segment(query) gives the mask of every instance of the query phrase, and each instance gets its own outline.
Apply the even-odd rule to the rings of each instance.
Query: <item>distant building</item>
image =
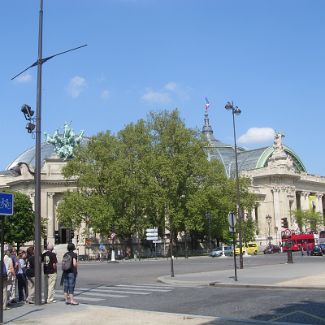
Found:
[[[281,226],[282,218],[287,218],[289,229],[296,229],[297,225],[292,215],[292,211],[298,209],[307,210],[311,208],[325,216],[325,177],[308,174],[306,169],[302,161],[294,151],[283,144],[282,140],[284,136],[280,133],[276,132],[273,146],[264,147],[251,150],[246,150],[237,146],[238,168],[239,176],[250,178],[250,191],[258,196],[255,208],[251,213],[252,218],[256,221],[258,228],[256,240],[263,244],[266,244],[269,228],[266,217],[271,215],[270,232],[273,242],[276,243],[281,240]],[[214,137],[212,128],[209,122],[208,111],[206,110],[202,132],[207,139],[209,144],[208,153],[208,159],[217,159],[223,164],[225,172],[231,178],[235,178],[235,151],[232,145],[222,143]]]
[[[281,218],[287,218],[289,229],[296,229],[297,226],[291,212],[298,208],[305,210],[312,208],[325,216],[325,177],[308,174],[301,160],[294,151],[282,143],[283,134],[276,133],[274,145],[252,150],[248,150],[238,147],[238,166],[240,176],[245,176],[251,180],[250,191],[257,195],[257,203],[251,215],[258,225],[258,231],[256,237],[257,241],[266,244],[269,229],[266,219],[267,214],[271,216],[270,231],[274,243],[280,241],[281,235]],[[86,224],[74,232],[59,223],[56,216],[56,209],[65,192],[69,190],[74,192],[77,188],[75,180],[65,180],[62,174],[62,169],[69,158],[69,150],[57,146],[53,138],[63,136],[63,140],[67,138],[62,134],[55,133],[51,138],[51,143],[43,143],[41,149],[41,217],[47,219],[47,233],[46,242],[64,244],[72,240],[78,240],[79,254],[85,254],[86,239],[83,234]],[[0,189],[8,189],[22,192],[30,196],[32,202],[34,203],[35,186],[34,182],[35,150],[34,147],[27,150],[17,157],[4,171],[0,171]],[[226,174],[230,177],[235,177],[235,154],[233,146],[221,142],[214,137],[212,128],[209,123],[208,111],[206,110],[202,132],[206,137],[209,143],[208,159],[217,159],[223,164]],[[81,141],[81,135],[77,136],[65,125],[65,132],[76,140]]]
[[[82,231],[76,232],[59,224],[56,215],[56,209],[60,201],[63,197],[64,192],[68,191],[74,191],[77,189],[75,180],[66,180],[62,174],[62,169],[66,164],[69,157],[71,146],[80,143],[82,136],[82,132],[78,137],[74,134],[69,125],[65,124],[63,134],[54,133],[54,137],[59,139],[60,144],[50,141],[53,143],[43,143],[41,146],[41,159],[42,163],[41,172],[41,218],[47,219],[47,225],[45,242],[56,244],[56,250],[59,244],[63,244],[80,239],[80,246],[85,245],[85,239],[80,235]],[[29,196],[34,205],[35,185],[34,179],[35,157],[35,147],[32,147],[21,154],[11,163],[8,166],[5,171],[0,171],[0,190],[8,189],[25,193]],[[62,245],[62,249],[66,250],[66,245]]]

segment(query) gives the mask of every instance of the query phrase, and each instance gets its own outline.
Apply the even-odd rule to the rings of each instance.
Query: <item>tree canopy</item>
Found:
[[[10,191],[13,195],[14,203],[14,212],[12,216],[0,217],[5,218],[4,225],[4,241],[11,244],[16,243],[18,248],[24,243],[33,240],[34,234],[34,213],[32,205],[30,199],[26,194],[18,192],[14,192]]]
[[[322,225],[323,223],[323,218],[321,213],[317,212],[313,209],[301,210],[303,209],[297,209],[292,212],[296,221],[297,224],[300,232],[303,232],[307,230],[313,231],[317,231],[318,226]]]
[[[187,128],[181,119],[177,110],[150,113],[146,121],[142,120],[128,125],[114,136],[109,131],[90,138],[86,145],[77,148],[74,159],[69,161],[63,171],[65,177],[75,179],[77,183],[77,192],[67,192],[58,207],[59,222],[77,229],[84,222],[96,232],[107,238],[112,231],[116,232],[121,239],[129,239],[136,234],[140,237],[144,237],[144,232],[147,227],[158,227],[161,236],[166,229],[175,233],[206,233],[206,214],[208,210],[211,217],[211,234],[221,239],[228,239],[227,213],[236,208],[235,182],[227,178],[220,162],[215,160],[209,161],[205,151],[207,144],[200,131]],[[241,180],[242,205],[248,208],[252,206],[253,198],[248,192],[246,182]]]

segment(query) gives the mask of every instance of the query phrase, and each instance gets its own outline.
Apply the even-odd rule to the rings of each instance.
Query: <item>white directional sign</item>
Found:
[[[230,227],[235,227],[236,223],[236,217],[234,213],[233,212],[229,212],[228,217],[228,222]]]
[[[146,230],[146,239],[151,241],[155,241],[158,240],[158,228],[149,228],[147,229]]]

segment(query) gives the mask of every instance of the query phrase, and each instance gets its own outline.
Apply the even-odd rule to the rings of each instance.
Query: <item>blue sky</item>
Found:
[[[110,130],[115,133],[129,123],[146,117],[149,111],[178,108],[188,127],[202,128],[204,115],[204,98],[208,97],[210,104],[209,116],[216,138],[227,143],[233,143],[231,114],[223,108],[229,99],[241,108],[242,114],[236,119],[239,144],[250,149],[273,144],[272,130],[278,130],[285,134],[284,143],[297,153],[310,173],[325,176],[324,151],[322,144],[324,126],[325,80],[325,2],[321,0],[276,0],[270,1],[254,0],[103,0],[44,0],[43,57],[87,43],[89,47],[54,58],[43,65],[42,132],[52,133],[57,129],[62,129],[65,121],[70,122],[76,133],[83,129],[88,137],[101,131]],[[37,56],[38,20],[39,0],[2,1],[0,9],[1,51],[0,80],[0,104],[2,119],[0,134],[3,140],[0,158],[0,170],[4,168],[24,150],[34,145],[35,141],[25,130],[25,120],[19,108],[25,103],[35,108],[36,96],[36,68],[32,69],[13,82],[9,79],[35,61]]]

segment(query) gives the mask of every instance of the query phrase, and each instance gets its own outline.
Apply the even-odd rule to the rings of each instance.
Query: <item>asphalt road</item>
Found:
[[[325,290],[267,289],[227,288],[166,285],[157,282],[157,277],[170,274],[170,260],[159,260],[123,261],[118,263],[96,262],[90,262],[80,263],[76,295],[81,303],[166,312],[191,314],[223,317],[233,319],[242,319],[274,321],[287,321],[292,323],[325,324]],[[230,269],[230,274],[233,267],[233,258],[224,259],[204,257],[186,259],[180,258],[174,261],[174,268],[176,274]],[[268,255],[253,256],[244,260],[244,267],[247,268],[259,265],[270,265],[286,262],[286,255],[282,254]],[[303,262],[306,256],[295,255],[294,259]],[[62,294],[58,286],[58,297]],[[313,258],[309,261],[318,260]]]

